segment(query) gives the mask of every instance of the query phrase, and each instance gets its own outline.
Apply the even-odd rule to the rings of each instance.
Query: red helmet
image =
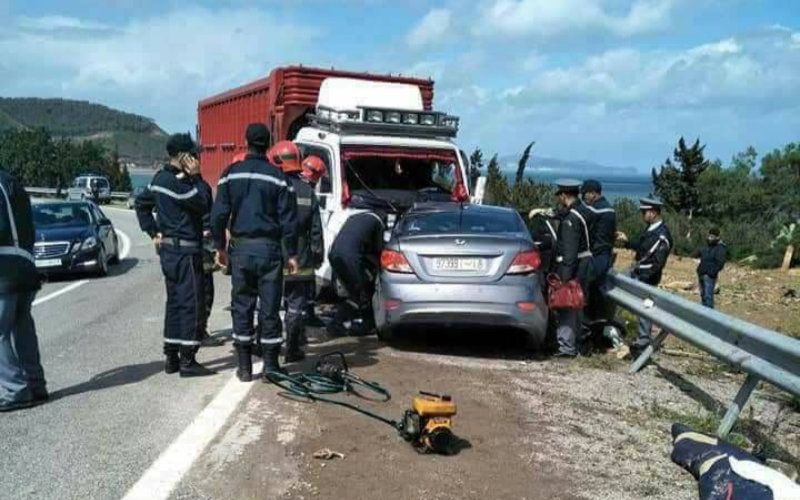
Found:
[[[309,182],[316,183],[326,174],[327,170],[326,166],[323,160],[317,156],[312,155],[304,159],[302,163],[302,174]]]
[[[268,151],[267,156],[268,160],[282,169],[284,173],[298,172],[301,171],[299,148],[291,141],[285,140],[277,143]]]

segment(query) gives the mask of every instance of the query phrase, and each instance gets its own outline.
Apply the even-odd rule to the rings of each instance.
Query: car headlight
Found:
[[[84,250],[90,249],[95,247],[98,243],[96,237],[92,236],[91,236],[84,240],[81,246],[81,249]]]

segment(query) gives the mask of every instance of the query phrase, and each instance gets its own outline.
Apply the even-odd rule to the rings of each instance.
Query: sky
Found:
[[[435,108],[461,116],[460,145],[467,151],[479,146],[487,153],[514,154],[536,140],[535,155],[648,170],[668,157],[679,136],[702,139],[709,157],[725,160],[752,144],[761,154],[800,139],[800,2],[793,0],[480,0],[403,1],[377,0],[212,1],[196,0],[0,0],[0,96],[64,97],[91,101],[151,117],[168,132],[194,130],[197,100],[268,74],[276,65],[297,64],[430,77],[435,80]]]

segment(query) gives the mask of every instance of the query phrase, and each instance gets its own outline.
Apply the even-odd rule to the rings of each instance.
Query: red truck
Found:
[[[197,135],[201,147],[201,157],[204,177],[214,187],[221,173],[230,163],[237,152],[245,151],[244,130],[249,123],[260,122],[267,124],[274,142],[286,139],[294,139],[298,131],[309,123],[308,116],[314,112],[323,80],[331,77],[415,85],[419,87],[425,111],[431,109],[433,98],[433,80],[387,75],[381,75],[297,66],[288,66],[274,69],[267,77],[202,100],[198,103],[198,116]]]

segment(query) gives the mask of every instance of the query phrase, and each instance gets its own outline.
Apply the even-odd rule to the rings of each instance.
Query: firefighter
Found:
[[[578,209],[580,205],[579,198],[581,182],[576,180],[564,179],[556,182],[557,188],[556,194],[559,202],[559,215],[561,219],[558,229],[556,248],[556,273],[564,284],[576,278],[581,285],[584,295],[588,300],[588,281],[590,277],[592,255],[590,245],[589,227],[586,218]],[[578,354],[578,334],[581,327],[581,311],[574,309],[558,309],[557,314],[558,326],[557,331],[558,351],[555,357],[564,358],[575,358]]]
[[[264,359],[263,376],[265,380],[269,372],[282,370],[278,360],[282,342],[282,327],[279,312],[282,295],[284,259],[290,276],[298,272],[297,241],[297,210],[293,190],[287,178],[279,168],[267,161],[266,151],[271,138],[265,124],[253,123],[245,131],[248,153],[243,161],[231,164],[220,177],[211,217],[211,227],[219,266],[230,266],[232,281],[232,302],[233,338],[238,357],[237,377],[244,382],[252,381],[252,347],[255,335],[253,324],[256,302],[260,301],[258,316],[259,337]],[[229,227],[230,243],[225,233]],[[230,247],[230,260],[226,250]]]
[[[325,162],[317,156],[312,155],[305,158],[302,163],[301,177],[314,190],[321,179],[325,177],[327,173],[327,168]],[[315,280],[308,289],[309,294],[304,313],[304,319],[306,327],[313,327],[317,328],[324,327],[325,323],[316,315],[316,285]],[[307,342],[306,335],[302,335],[300,343],[304,346]]]
[[[30,199],[22,184],[0,169],[0,270],[0,359],[0,413],[39,405],[48,400],[45,377],[41,362],[35,326],[30,310],[36,294],[41,287],[33,254],[35,234]]]
[[[343,286],[347,295],[346,299],[339,303],[333,321],[327,325],[328,334],[333,337],[340,337],[348,334],[355,335],[365,335],[374,331],[375,327],[372,305],[372,297],[374,293],[374,286],[379,270],[380,255],[383,248],[383,235],[386,225],[385,215],[378,210],[368,209],[348,218],[331,245],[328,258],[336,278]],[[343,324],[349,320],[351,324],[349,333]]]
[[[641,198],[639,208],[643,220],[648,226],[637,243],[629,242],[624,234],[618,232],[618,238],[625,247],[635,250],[635,261],[631,273],[635,279],[652,286],[658,286],[661,280],[663,271],[666,265],[673,242],[670,232],[663,220],[661,215],[662,205],[660,201],[648,198]],[[640,317],[638,323],[638,337],[633,347],[635,351],[639,352],[648,346],[652,340],[651,334],[652,322]]]
[[[602,327],[603,335],[610,341],[621,357],[627,354],[625,345],[620,334],[614,326],[609,324],[614,314],[614,306],[607,300],[602,292],[607,275],[613,265],[613,249],[617,227],[615,210],[602,194],[602,184],[596,180],[591,179],[584,181],[581,191],[585,209],[593,216],[590,225],[590,235],[592,255],[592,275],[590,279],[590,299],[586,309],[587,323],[591,326],[597,325]]]
[[[299,267],[298,273],[285,277],[284,291],[286,306],[285,322],[286,330],[285,363],[300,361],[306,357],[300,346],[305,336],[305,320],[304,316],[309,298],[313,298],[315,290],[315,271],[322,263],[324,256],[322,229],[318,200],[313,188],[301,176],[302,169],[299,150],[292,141],[281,141],[274,146],[268,155],[278,162],[294,191],[297,207],[297,252]]]
[[[180,372],[181,377],[190,377],[211,375],[215,373],[195,361],[195,353],[201,342],[200,333],[205,316],[204,307],[204,288],[202,254],[203,219],[210,208],[212,200],[210,191],[203,186],[199,174],[199,162],[196,158],[196,147],[189,134],[175,134],[167,141],[167,149],[170,159],[155,175],[150,185],[137,198],[135,203],[136,213],[141,229],[151,237],[159,255],[167,293],[164,334],[165,372],[170,374]],[[158,222],[154,217],[153,210],[158,211]]]

